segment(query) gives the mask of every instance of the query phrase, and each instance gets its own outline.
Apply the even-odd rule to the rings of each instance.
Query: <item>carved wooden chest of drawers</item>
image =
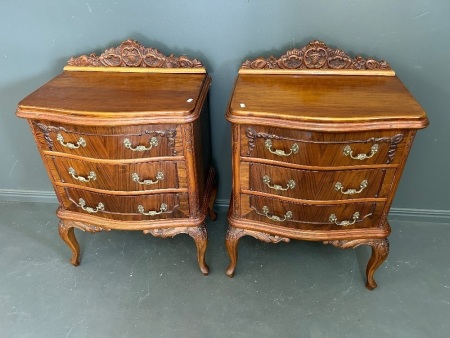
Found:
[[[165,56],[155,49],[147,48],[132,40],[127,40],[118,47],[110,49],[99,55],[83,56],[69,60],[64,72],[21,101],[16,114],[28,120],[60,204],[57,214],[60,219],[59,234],[73,252],[71,263],[78,266],[80,249],[74,234],[74,228],[92,232],[115,229],[122,230],[138,230],[160,237],[170,237],[183,232],[194,238],[197,248],[199,267],[205,275],[209,271],[204,259],[207,242],[205,219],[207,212],[214,219],[215,215],[212,209],[216,192],[214,181],[214,170],[211,166],[207,96],[211,80],[200,62],[183,57]]]
[[[242,236],[249,235],[266,242],[288,241],[292,239],[320,241],[341,248],[353,248],[363,244],[372,246],[372,255],[367,266],[367,288],[372,289],[377,287],[372,275],[388,256],[390,227],[387,216],[417,129],[426,127],[428,122],[425,112],[409,93],[387,63],[359,57],[353,59],[340,50],[333,49],[318,41],[313,41],[303,48],[289,51],[278,59],[274,57],[245,62],[239,72],[226,116],[232,124],[233,168],[233,187],[229,213],[229,227],[226,240],[230,261],[226,274],[233,277],[237,261],[237,242]]]

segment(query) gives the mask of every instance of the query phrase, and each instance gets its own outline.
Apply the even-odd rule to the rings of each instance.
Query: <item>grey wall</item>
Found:
[[[299,47],[313,39],[318,39],[349,52],[388,60],[399,76],[428,113],[431,123],[429,129],[419,132],[394,203],[395,208],[425,209],[450,215],[450,143],[449,128],[450,69],[448,62],[450,55],[450,2],[446,0],[380,0],[376,1],[354,0],[331,1],[327,0],[302,1],[296,0],[275,1],[271,0],[176,0],[152,1],[70,0],[24,1],[1,0],[0,7],[0,196],[4,199],[25,199],[29,196],[51,197],[52,189],[25,121],[15,117],[15,107],[19,100],[59,73],[69,57],[94,51],[98,53],[128,38],[133,38],[145,45],[155,47],[165,53],[184,54],[201,59],[214,79],[210,94],[215,164],[219,172],[219,200],[224,204],[230,196],[231,168],[230,127],[223,117],[238,67],[245,59],[260,56],[279,55],[288,48]]]

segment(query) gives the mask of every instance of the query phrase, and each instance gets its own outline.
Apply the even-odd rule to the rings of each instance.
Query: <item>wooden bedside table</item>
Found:
[[[375,289],[374,272],[386,258],[389,250],[388,236],[391,231],[387,216],[417,129],[427,127],[427,116],[386,62],[358,57],[353,59],[340,50],[330,48],[322,42],[313,41],[301,49],[291,50],[279,58],[272,57],[246,61],[240,69],[226,116],[232,124],[233,187],[228,219],[230,226],[225,239],[231,262],[225,273],[232,278],[237,262],[237,243],[242,236],[249,235],[266,242],[288,241],[292,239],[318,241],[341,248],[354,248],[363,244],[372,246],[372,255],[367,266],[367,288]]]
[[[183,57],[165,56],[155,49],[147,48],[132,40],[127,40],[117,47],[109,49],[99,56],[93,54],[70,59],[63,72],[21,101],[16,116],[27,118],[60,204],[57,214],[60,219],[59,234],[73,252],[71,263],[78,266],[80,249],[74,234],[74,228],[93,233],[104,230],[139,230],[157,237],[171,237],[185,232],[195,240],[198,254],[198,263],[203,274],[208,274],[208,267],[205,262],[205,252],[207,245],[207,233],[204,221],[208,212],[212,219],[216,217],[212,209],[216,193],[214,178],[215,172],[211,165],[207,95],[211,80],[200,62]]]

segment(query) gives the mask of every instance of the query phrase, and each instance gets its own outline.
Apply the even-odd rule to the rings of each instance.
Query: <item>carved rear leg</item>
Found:
[[[212,189],[208,207],[208,211],[210,219],[213,221],[215,221],[217,217],[217,215],[214,211],[213,209],[217,193],[217,189],[218,190],[216,185],[214,185]]]
[[[59,234],[62,240],[68,245],[72,252],[72,257],[70,261],[72,265],[77,266],[80,264],[79,258],[80,254],[80,247],[74,233],[74,226],[73,222],[61,220],[59,224]]]

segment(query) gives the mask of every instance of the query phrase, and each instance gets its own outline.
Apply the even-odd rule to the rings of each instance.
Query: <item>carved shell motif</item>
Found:
[[[385,60],[378,61],[371,59],[365,59],[359,56],[353,59],[343,51],[338,49],[333,49],[329,47],[323,42],[315,40],[300,49],[293,49],[288,51],[279,58],[272,56],[266,59],[261,57],[253,61],[247,60],[242,65],[242,69],[329,69],[340,70],[338,69],[371,70],[391,70],[390,66]]]
[[[159,52],[157,49],[145,47],[134,40],[129,39],[123,42],[117,47],[108,49],[98,57],[96,54],[85,55],[70,58],[67,64],[70,66],[115,67],[137,67],[160,68],[196,68],[203,67],[202,63],[196,59],[190,59],[185,56],[177,57],[173,55],[167,56]]]

